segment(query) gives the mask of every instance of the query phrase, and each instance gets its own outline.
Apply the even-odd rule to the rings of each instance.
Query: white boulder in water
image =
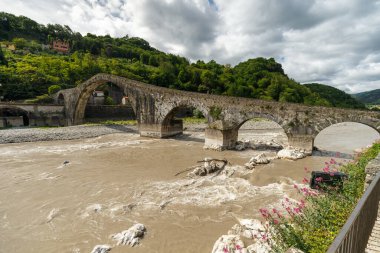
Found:
[[[107,245],[96,245],[91,252],[92,253],[106,253],[108,252],[112,249],[111,246]]]
[[[270,162],[270,158],[269,160],[266,155],[264,154],[266,153],[260,153],[260,154],[256,156],[251,158],[249,162],[250,163],[262,164],[266,164]]]
[[[244,247],[244,244],[238,235],[222,235],[215,243],[213,249],[212,248],[212,253],[247,253],[247,251]]]
[[[139,223],[134,225],[127,230],[125,230],[119,233],[115,234],[111,236],[112,238],[113,239],[117,241],[117,245],[129,245],[132,247],[138,244],[143,237],[146,231],[146,229],[144,225]]]
[[[284,149],[283,149],[278,152],[277,154],[278,158],[294,160],[301,159],[307,156],[308,155],[306,152],[289,147]]]

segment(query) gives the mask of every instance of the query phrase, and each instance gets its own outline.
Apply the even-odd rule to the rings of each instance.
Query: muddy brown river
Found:
[[[128,252],[197,253],[210,252],[216,239],[228,231],[238,218],[260,218],[258,208],[274,205],[285,196],[294,197],[293,183],[300,183],[305,175],[304,168],[320,169],[329,156],[312,156],[298,161],[276,160],[267,165],[258,166],[252,171],[247,171],[237,165],[243,165],[254,155],[263,152],[254,150],[217,152],[203,149],[203,134],[199,132],[188,132],[184,136],[173,139],[154,139],[142,138],[135,133],[114,134],[88,139],[10,144],[0,144],[0,252],[14,253],[35,252],[91,252],[94,246],[100,244],[116,244],[109,236],[127,229],[135,223],[144,223],[148,231],[139,245],[132,248],[128,246],[115,246],[111,252]],[[319,149],[352,154],[355,149],[364,147],[379,138],[379,134],[365,125],[345,123],[333,126],[320,133],[314,143]],[[232,177],[223,174],[196,178],[187,178],[185,173],[175,176],[179,172],[194,165],[206,157],[226,159],[237,169]],[[255,129],[247,128],[239,133],[240,139],[272,139],[286,141],[281,129]],[[264,151],[271,155],[275,155],[275,151]]]

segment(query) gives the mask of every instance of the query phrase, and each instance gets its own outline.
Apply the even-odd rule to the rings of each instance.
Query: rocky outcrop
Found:
[[[245,164],[246,168],[251,169],[252,169],[256,166],[254,165],[262,164],[266,164],[270,162],[273,158],[268,158],[265,153],[260,153],[260,154],[251,158],[248,163]]]
[[[117,245],[129,245],[132,247],[139,244],[140,240],[144,237],[146,230],[145,226],[139,223],[134,225],[130,228],[119,233],[112,235],[111,238],[116,241],[117,241]]]
[[[243,242],[238,235],[222,235],[215,243],[212,250],[212,253],[245,253],[248,251],[244,248],[244,244]]]
[[[92,253],[105,253],[109,252],[112,248],[111,246],[107,245],[96,245],[91,252]]]
[[[199,161],[199,162],[203,162],[203,165],[196,166],[188,175],[188,177],[203,176],[205,176],[223,170],[228,162],[227,160],[214,159],[209,157],[205,157],[203,161]]]
[[[312,154],[309,152],[307,152],[303,150],[292,148],[294,147],[287,147],[287,148],[280,150],[277,154],[278,158],[284,159],[295,160],[301,159]]]

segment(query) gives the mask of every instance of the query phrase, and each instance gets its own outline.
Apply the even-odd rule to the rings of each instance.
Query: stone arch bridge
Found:
[[[83,123],[85,108],[89,97],[98,86],[109,82],[116,85],[128,96],[137,118],[140,135],[145,136],[159,138],[167,137],[182,133],[182,121],[174,119],[175,112],[182,107],[193,107],[201,111],[208,121],[208,126],[205,131],[205,145],[210,147],[233,148],[236,143],[240,126],[248,120],[257,117],[263,117],[274,121],[282,127],[287,135],[290,145],[310,151],[313,147],[314,138],[319,132],[330,125],[342,122],[358,122],[369,126],[380,132],[380,112],[375,112],[346,109],[322,107],[288,103],[283,103],[253,99],[205,94],[175,90],[156,86],[109,74],[97,74],[77,87],[59,91],[56,95],[56,104],[64,104],[67,125],[74,125]]]

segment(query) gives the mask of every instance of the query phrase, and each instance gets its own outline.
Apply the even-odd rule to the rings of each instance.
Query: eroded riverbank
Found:
[[[96,244],[114,244],[108,236],[126,229],[138,222],[145,224],[148,232],[139,247],[117,246],[111,252],[210,252],[216,239],[230,229],[236,223],[236,218],[259,218],[258,209],[265,206],[275,205],[285,196],[296,197],[293,187],[294,182],[300,183],[305,175],[304,167],[317,169],[322,167],[327,157],[308,157],[299,161],[275,160],[269,164],[257,166],[252,172],[241,168],[231,177],[222,174],[218,176],[213,175],[197,178],[187,178],[184,173],[175,177],[176,173],[194,165],[197,161],[209,157],[226,159],[234,166],[242,165],[259,152],[254,150],[217,152],[203,149],[202,131],[192,131],[179,138],[162,140],[143,138],[132,132],[111,134],[94,138],[60,141],[8,144],[0,145],[1,170],[0,187],[0,238],[1,252],[90,252]],[[243,133],[252,138],[277,139],[281,135],[272,130],[259,129],[251,132]],[[372,135],[365,138],[371,139]]]

